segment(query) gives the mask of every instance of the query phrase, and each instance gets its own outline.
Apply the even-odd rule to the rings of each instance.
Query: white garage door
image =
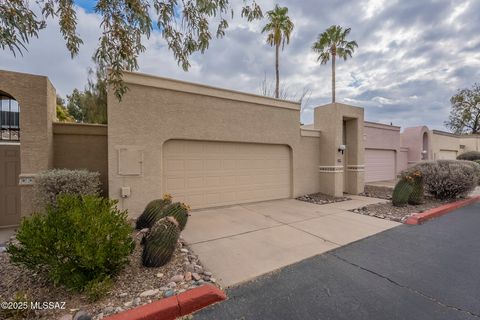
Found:
[[[437,159],[440,160],[455,160],[457,156],[457,151],[451,150],[440,150],[438,154],[437,155]]]
[[[193,208],[201,208],[276,199],[287,198],[291,196],[291,175],[290,150],[288,146],[280,145],[220,142],[181,140],[170,140],[165,143],[163,149],[163,184],[165,192],[172,194],[175,201],[181,201],[187,203]]]
[[[365,182],[386,181],[395,179],[395,151],[391,150],[365,149]]]

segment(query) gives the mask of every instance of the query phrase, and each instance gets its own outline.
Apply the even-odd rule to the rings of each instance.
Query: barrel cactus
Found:
[[[156,222],[145,237],[144,240],[144,246],[142,254],[142,262],[145,267],[160,267],[169,262],[172,257],[176,247],[176,245],[180,235],[180,231],[178,223],[174,217],[169,216],[161,219]]]
[[[408,176],[407,176],[398,181],[393,191],[392,198],[392,204],[397,207],[406,206],[409,200],[411,194],[414,188],[411,182],[412,178]]]
[[[409,175],[410,179],[411,177],[412,191],[408,199],[408,203],[414,205],[418,205],[422,203],[423,203],[424,197],[424,187],[423,176],[421,172],[420,171],[416,171]]]
[[[163,217],[162,215],[162,211],[164,208],[172,203],[172,198],[169,194],[165,194],[162,199],[157,199],[152,201],[148,203],[143,212],[137,219],[136,224],[136,229],[139,230],[144,228],[148,228],[152,227],[157,220]]]
[[[170,216],[174,217],[178,222],[180,230],[183,231],[187,223],[189,215],[189,210],[190,210],[189,206],[183,203],[176,202],[164,207],[161,213],[161,218],[165,217]]]

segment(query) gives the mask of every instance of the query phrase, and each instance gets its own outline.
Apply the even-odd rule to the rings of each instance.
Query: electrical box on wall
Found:
[[[143,174],[143,148],[136,146],[123,146],[117,147],[118,155],[118,174],[126,176],[138,176]]]
[[[130,187],[121,187],[121,196],[122,198],[126,198],[130,197],[131,193],[131,191]]]

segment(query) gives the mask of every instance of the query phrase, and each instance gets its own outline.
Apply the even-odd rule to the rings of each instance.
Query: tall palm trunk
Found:
[[[275,65],[276,77],[276,81],[275,98],[279,99],[279,44],[277,44],[276,47],[276,60]]]
[[[336,56],[334,53],[332,56],[332,103],[335,103],[335,70]]]
[[[278,45],[275,45],[275,74],[276,78],[275,87],[275,98],[277,98],[277,100],[280,95],[280,74],[278,66],[278,62],[280,45],[276,44]]]

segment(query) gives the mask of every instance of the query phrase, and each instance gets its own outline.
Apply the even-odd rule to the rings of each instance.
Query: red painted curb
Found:
[[[205,285],[200,287],[187,291],[177,296],[178,300],[178,304],[180,309],[180,316],[184,316],[201,309],[213,303],[225,300],[227,297],[225,293],[216,287],[211,285]]]
[[[203,286],[195,288],[174,296],[156,301],[152,303],[119,313],[105,318],[105,320],[173,320],[178,317],[186,315],[199,310],[209,305],[226,299],[227,298],[224,292],[218,288],[212,285],[203,285]]]
[[[414,225],[418,225],[426,221],[443,215],[457,209],[474,203],[480,200],[480,196],[474,197],[446,204],[439,207],[430,209],[425,211],[421,213],[416,213],[409,217],[405,222],[405,224]]]

